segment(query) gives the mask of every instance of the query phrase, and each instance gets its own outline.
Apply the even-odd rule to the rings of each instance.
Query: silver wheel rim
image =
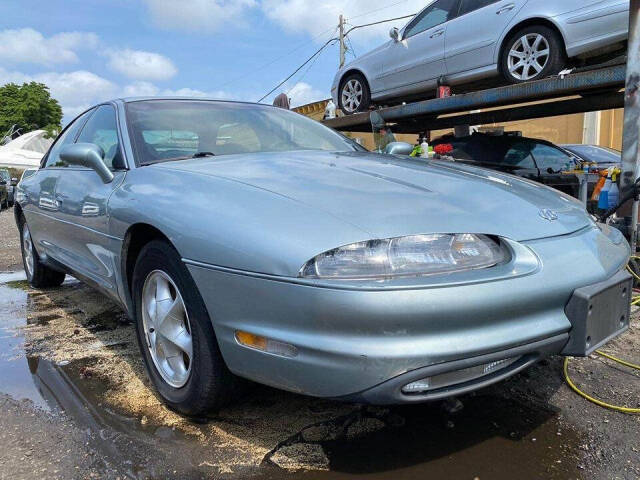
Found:
[[[361,83],[355,79],[351,79],[343,86],[341,98],[342,104],[347,113],[352,113],[356,111],[362,103],[363,95],[363,88]]]
[[[142,292],[142,317],[147,347],[156,368],[164,380],[173,387],[178,388],[184,386],[189,378],[192,366],[193,352],[191,329],[187,312],[181,294],[168,274],[160,270],[153,270],[145,280]]]
[[[30,278],[33,276],[34,266],[34,260],[33,245],[32,240],[28,226],[24,224],[22,232],[23,252],[24,259],[27,276]]]
[[[546,38],[540,34],[534,33],[530,33],[519,38],[512,46],[508,55],[508,67],[510,75],[516,79],[525,81],[536,77],[541,73],[549,62],[550,54],[550,47]]]

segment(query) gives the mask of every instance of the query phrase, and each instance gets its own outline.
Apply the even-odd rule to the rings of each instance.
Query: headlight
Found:
[[[308,261],[300,270],[299,277],[317,278],[354,279],[405,276],[416,276],[447,273],[491,267],[503,261],[509,256],[500,245],[486,235],[472,234],[427,234],[375,240],[356,243],[340,247],[321,254]]]

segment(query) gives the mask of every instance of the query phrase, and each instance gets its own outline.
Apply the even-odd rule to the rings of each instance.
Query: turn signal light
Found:
[[[257,350],[281,356],[292,357],[296,356],[298,352],[297,348],[293,345],[282,342],[244,331],[236,330],[235,335],[236,341],[241,345]]]

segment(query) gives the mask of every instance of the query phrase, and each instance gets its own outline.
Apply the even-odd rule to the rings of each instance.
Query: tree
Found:
[[[61,129],[62,111],[59,102],[50,96],[49,89],[45,84],[34,82],[19,84],[10,83],[0,87],[0,137],[14,125],[22,130],[22,133],[37,129],[43,129],[48,131],[50,135]]]

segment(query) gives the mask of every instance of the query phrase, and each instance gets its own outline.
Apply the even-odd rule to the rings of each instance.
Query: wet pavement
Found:
[[[249,384],[233,405],[202,419],[186,419],[165,408],[152,391],[142,369],[132,325],[115,305],[70,277],[60,289],[41,291],[30,290],[20,274],[0,275],[0,415],[15,429],[23,421],[27,432],[37,419],[55,435],[69,435],[69,451],[89,460],[60,468],[52,478],[243,478],[320,480],[362,478],[420,479],[425,478],[508,479],[640,478],[640,458],[632,444],[640,438],[638,417],[613,417],[593,408],[567,390],[559,375],[559,359],[548,360],[507,381],[460,399],[463,405],[437,403],[387,408],[361,406],[310,398]],[[12,448],[0,449],[0,478],[17,468],[9,456]],[[28,455],[20,450],[24,463],[41,453],[37,449]],[[10,478],[39,478],[16,470]],[[601,428],[605,418],[617,431]],[[621,449],[620,441],[630,443]]]

